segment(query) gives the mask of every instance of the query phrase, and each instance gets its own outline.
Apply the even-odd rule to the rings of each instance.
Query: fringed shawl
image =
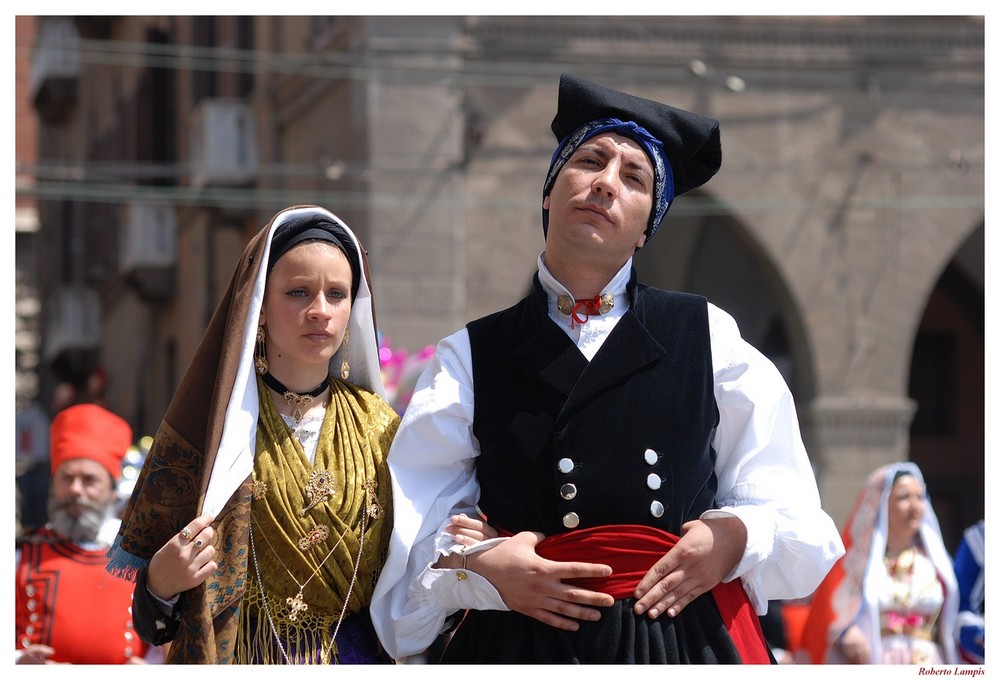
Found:
[[[258,389],[252,361],[256,329],[264,292],[266,264],[273,230],[287,218],[315,212],[342,225],[354,240],[363,264],[361,281],[349,320],[351,382],[385,399],[378,359],[375,319],[366,253],[349,228],[333,214],[317,206],[297,206],[281,211],[248,243],[188,369],[169,404],[123,516],[122,527],[109,554],[108,572],[132,580],[159,548],[190,521],[202,513],[214,513],[219,570],[202,585],[181,595],[181,627],[171,647],[169,661],[200,663],[223,663],[232,658],[239,603],[246,586],[250,488],[258,414]],[[342,348],[331,360],[331,374],[340,369]],[[390,485],[388,478],[379,481],[379,487]]]
[[[391,528],[392,508],[386,458],[400,418],[384,400],[356,387],[335,379],[331,381],[331,401],[320,429],[315,463],[310,463],[300,443],[291,435],[269,396],[262,397],[257,450],[252,486],[251,585],[241,613],[241,627],[245,637],[236,658],[241,662],[284,663],[284,659],[273,639],[282,638],[282,650],[294,648],[299,663],[330,662],[336,649],[331,638],[343,613],[345,618],[367,608],[384,559]],[[309,484],[315,474],[331,481],[328,497],[325,485]],[[298,594],[306,607],[295,610],[292,603]]]

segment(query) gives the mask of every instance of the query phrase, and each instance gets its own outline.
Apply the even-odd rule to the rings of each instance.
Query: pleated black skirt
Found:
[[[440,663],[451,664],[742,664],[739,652],[723,623],[711,593],[706,593],[687,606],[676,619],[662,616],[655,621],[644,615],[638,616],[632,610],[636,599],[617,600],[611,607],[602,610],[602,618],[596,622],[582,622],[578,632],[559,630],[516,612],[470,610],[459,624],[445,647]]]

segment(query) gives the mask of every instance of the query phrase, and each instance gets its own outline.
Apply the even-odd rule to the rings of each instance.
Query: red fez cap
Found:
[[[124,419],[95,404],[79,404],[58,412],[51,425],[50,438],[50,452],[51,470],[53,474],[64,461],[80,458],[90,459],[99,463],[108,470],[114,480],[118,480],[121,473],[121,462],[132,443],[132,430]]]

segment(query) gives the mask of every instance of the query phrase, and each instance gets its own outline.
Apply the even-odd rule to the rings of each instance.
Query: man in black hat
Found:
[[[787,387],[773,364],[742,340],[732,318],[699,296],[652,289],[637,282],[631,258],[655,233],[675,197],[708,181],[722,165],[717,121],[564,75],[552,128],[559,142],[543,187],[542,217],[546,240],[531,294],[511,308],[474,321],[439,344],[434,359],[420,379],[389,455],[397,511],[390,552],[371,607],[382,643],[398,659],[422,654],[441,632],[454,628],[443,661],[465,663],[771,663],[758,618],[770,600],[808,596],[844,551],[836,526],[823,511]]]

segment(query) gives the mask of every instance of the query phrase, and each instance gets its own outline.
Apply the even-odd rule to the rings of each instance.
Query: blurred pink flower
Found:
[[[403,413],[411,397],[416,383],[420,375],[433,356],[435,348],[434,344],[428,345],[413,353],[402,347],[394,348],[388,338],[379,333],[379,354],[382,376],[388,402],[399,414]]]

